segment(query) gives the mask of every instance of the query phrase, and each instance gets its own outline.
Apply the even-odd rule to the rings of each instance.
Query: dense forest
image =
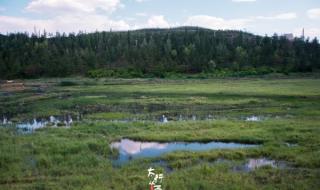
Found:
[[[240,31],[219,31],[193,27],[180,27],[169,29],[149,29],[121,32],[103,32],[70,34],[58,33],[54,35],[45,32],[34,34],[20,33],[0,35],[0,79],[18,78],[51,77],[61,77],[75,75],[84,75],[92,77],[164,77],[171,74],[227,73],[250,74],[264,74],[272,72],[280,72],[284,73],[317,71],[320,67],[320,46],[317,39],[312,40],[300,38],[289,40],[284,37],[275,35],[271,37],[255,35]]]

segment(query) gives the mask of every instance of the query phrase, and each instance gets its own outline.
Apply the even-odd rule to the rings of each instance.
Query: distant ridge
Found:
[[[214,30],[200,27],[188,26],[170,28],[149,28],[127,31],[111,31],[71,34],[58,33],[54,36],[49,37],[45,34],[32,35],[21,33],[0,35],[0,77],[5,79],[11,78],[55,77],[75,75],[86,75],[92,77],[164,77],[168,75],[186,74],[240,75],[254,75],[275,72],[287,73],[292,72],[308,72],[320,69],[320,46],[317,40],[310,41],[300,38],[288,39],[284,36],[261,36],[242,31],[232,30]]]

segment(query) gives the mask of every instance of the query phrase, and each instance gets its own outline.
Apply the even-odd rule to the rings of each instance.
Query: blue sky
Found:
[[[154,27],[164,28],[187,25],[199,26],[214,29],[230,29],[245,30],[257,34],[264,35],[291,33],[299,37],[304,27],[307,36],[320,38],[320,0],[0,0],[0,33],[15,32],[34,31],[34,28],[41,30],[45,29],[49,32],[77,32],[80,30],[88,32],[94,31],[113,30],[124,30]]]

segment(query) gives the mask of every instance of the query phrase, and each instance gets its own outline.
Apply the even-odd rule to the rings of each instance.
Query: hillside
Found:
[[[0,35],[0,77],[4,79],[11,78],[58,77],[74,75],[88,75],[94,77],[162,77],[167,73],[183,73],[181,74],[232,72],[236,73],[261,74],[272,72],[307,72],[316,70],[320,68],[320,46],[317,40],[304,40],[297,38],[292,41],[280,36],[267,37],[260,36],[240,31],[231,31],[213,30],[195,27],[180,27],[169,29],[145,29],[123,32],[99,32],[87,34],[80,32],[76,34],[51,34],[44,33],[40,35],[18,34]]]

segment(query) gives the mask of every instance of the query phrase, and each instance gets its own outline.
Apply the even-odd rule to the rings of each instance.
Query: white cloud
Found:
[[[43,13],[47,14],[50,13],[56,14],[59,13],[80,12],[88,13],[92,13],[98,10],[101,10],[109,13],[112,12],[117,9],[117,8],[122,6],[120,2],[120,0],[32,0],[27,6],[25,9],[30,12]]]
[[[242,30],[245,28],[250,28],[256,22],[261,22],[264,20],[284,20],[293,19],[297,17],[296,13],[291,12],[270,16],[263,16],[234,19],[228,19],[205,15],[196,15],[188,17],[185,22],[179,23],[169,23],[163,15],[156,15],[150,16],[146,13],[142,12],[134,14],[137,16],[145,17],[146,21],[141,23],[135,18],[126,18],[120,17],[112,18],[111,15],[101,13],[111,13],[122,6],[120,0],[37,0],[33,0],[26,6],[25,10],[41,14],[40,15],[39,19],[34,19],[21,17],[5,16],[0,16],[0,33],[13,32],[25,32],[23,31],[33,32],[35,27],[39,30],[45,30],[50,32],[54,32],[58,31],[63,32],[74,32],[83,31],[90,32],[98,30],[99,31],[112,30],[123,30],[143,28],[166,28],[184,25],[205,27],[212,29],[233,29]],[[47,19],[43,19],[42,14],[46,14]],[[235,1],[254,1],[252,0],[232,0]],[[314,29],[309,33],[315,33],[318,31]],[[147,0],[134,0],[137,1],[149,1]]]
[[[205,15],[198,15],[190,16],[185,23],[185,25],[195,26],[199,26],[212,29],[231,29],[242,30],[245,28],[249,27],[255,23],[256,22],[260,22],[263,20],[289,20],[297,18],[297,14],[292,12],[287,12],[289,13],[284,13],[271,16],[261,16],[245,18],[233,19],[226,19],[218,17],[211,16]]]
[[[287,12],[289,13],[284,13],[276,15],[270,16],[260,16],[256,17],[256,19],[269,20],[289,20],[297,18],[297,14],[292,12]]]
[[[140,3],[148,1],[149,0],[134,0],[139,3]]]
[[[130,29],[133,30],[147,28],[165,28],[176,27],[181,26],[181,24],[177,22],[173,23],[168,22],[163,15],[152,15],[154,16],[150,16],[145,22],[137,22],[133,23],[130,25]]]
[[[159,15],[155,16],[151,16],[148,20],[147,23],[147,27],[156,28],[169,28],[170,26],[168,22],[169,21],[166,21],[163,15]]]
[[[307,16],[311,19],[320,19],[320,8],[314,8],[316,9],[311,9],[307,11]]]
[[[188,18],[185,24],[185,25],[194,26],[198,26],[213,29],[242,29],[252,20],[248,19],[233,19],[227,20],[222,18],[209,16],[205,15],[196,15]]]
[[[122,20],[131,21],[136,21],[136,18],[132,17],[127,17]]]
[[[231,0],[234,2],[256,2],[256,0]]]
[[[149,14],[142,12],[140,13],[136,13],[136,16],[145,17]]]
[[[113,29],[114,30],[127,30],[131,27],[124,21],[122,20],[112,20],[105,16],[97,15],[84,15],[86,16],[78,15],[68,15],[58,16],[51,19],[30,19],[18,17],[4,16],[0,16],[0,33],[13,32],[33,32],[35,27],[38,30],[42,30],[44,29],[49,32],[53,33],[57,31],[64,32],[76,32],[80,31],[92,32],[97,30],[101,31]]]
[[[73,32],[84,31],[88,32],[110,30],[110,29],[117,30],[127,30],[131,27],[122,19],[116,20],[111,18],[105,14],[103,15],[100,13],[111,13],[118,8],[123,7],[119,0],[49,0],[33,0],[26,6],[25,10],[41,14],[49,15],[48,19],[44,19],[40,17],[40,19],[33,19],[21,17],[5,16],[0,16],[0,33],[13,32],[33,32],[35,27],[38,30],[45,30],[53,33],[57,31],[64,32]]]

